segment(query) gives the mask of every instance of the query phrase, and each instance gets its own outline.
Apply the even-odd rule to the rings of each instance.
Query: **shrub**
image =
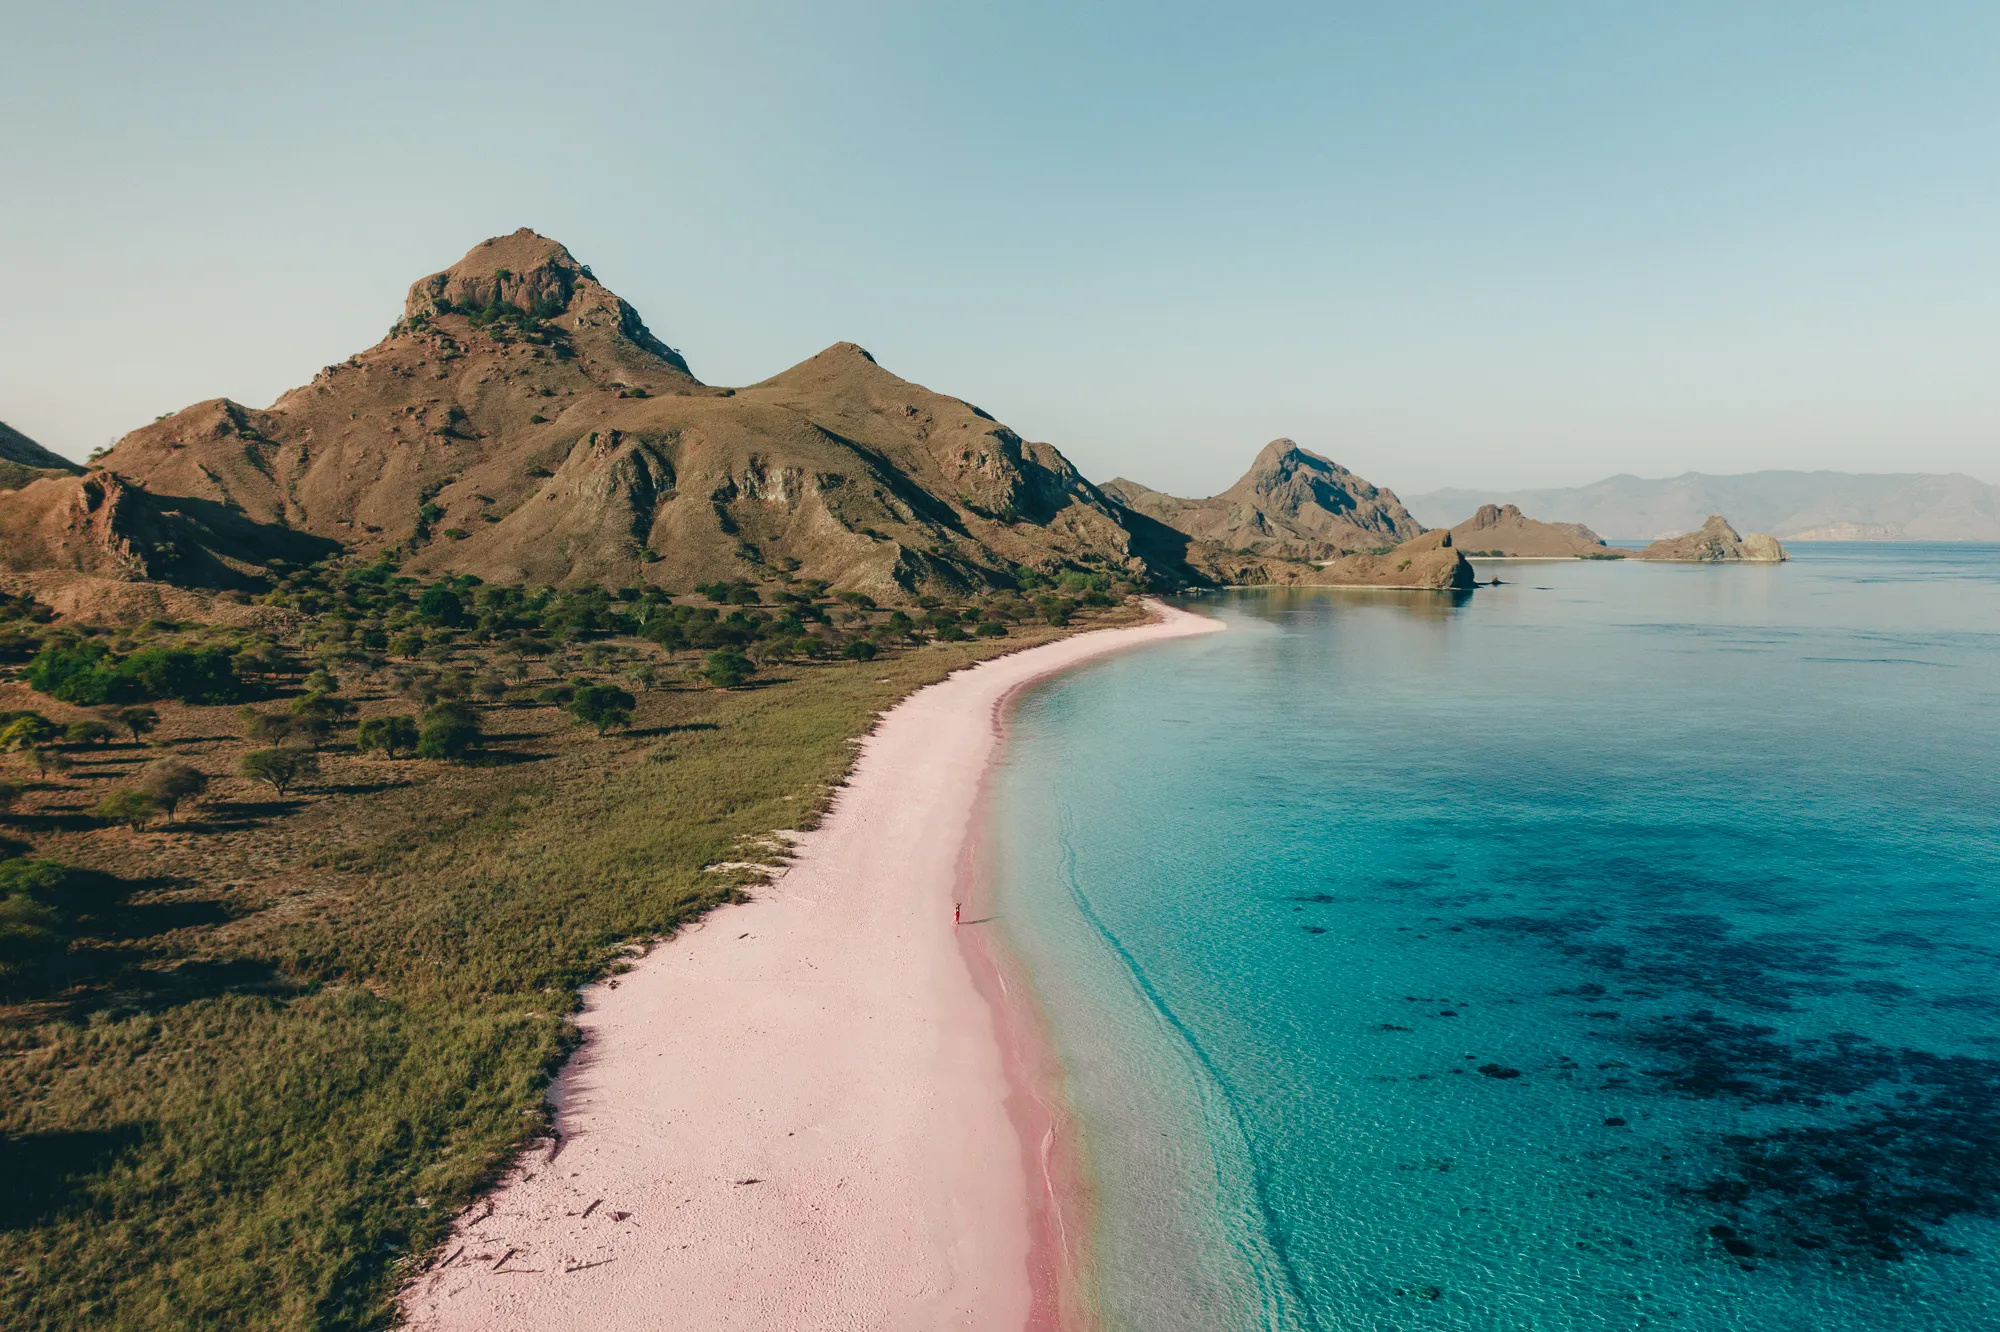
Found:
[[[210,783],[207,775],[184,761],[168,758],[150,763],[140,774],[137,790],[164,810],[169,821],[176,816],[179,804],[186,800],[196,799],[206,792]]]
[[[849,659],[860,661],[872,660],[877,654],[878,649],[875,644],[865,639],[857,639],[847,643],[842,650],[842,655]]]
[[[137,701],[148,699],[171,699],[194,705],[229,703],[238,700],[244,692],[228,652],[216,648],[193,650],[170,648],[147,648],[119,662],[115,672],[119,682],[112,696]]]
[[[135,830],[141,829],[157,809],[152,797],[138,790],[121,790],[105,797],[92,809],[95,815],[110,822],[127,824]]]
[[[107,743],[112,737],[114,733],[111,727],[100,721],[92,720],[83,720],[71,724],[64,729],[63,738],[65,743],[75,745],[101,745]]]
[[[537,701],[545,705],[567,707],[576,693],[575,686],[559,683],[541,688],[536,695]]]
[[[567,705],[567,709],[579,722],[593,725],[601,736],[611,729],[629,724],[636,704],[634,696],[622,689],[609,685],[592,685],[577,690]]]
[[[710,683],[720,688],[735,688],[746,682],[755,672],[755,666],[742,653],[728,649],[711,652],[705,662],[703,673]]]
[[[369,719],[361,723],[357,733],[357,747],[361,752],[380,751],[393,760],[399,750],[407,752],[416,749],[419,738],[419,729],[415,718],[407,715],[396,715]]]
[[[446,702],[431,708],[423,715],[419,728],[416,752],[419,757],[455,761],[461,760],[480,745],[482,737],[478,714],[464,703]]]
[[[0,729],[0,749],[11,751],[32,750],[54,739],[58,733],[53,724],[35,712],[15,713]]]
[[[1003,624],[995,620],[984,620],[978,624],[974,631],[976,636],[984,638],[992,638],[1006,636],[1007,630]]]
[[[296,783],[318,772],[317,756],[307,751],[286,746],[253,751],[242,758],[239,770],[244,777],[268,784],[282,797]]]
[[[10,967],[53,951],[64,943],[60,918],[53,901],[64,886],[68,874],[64,867],[53,861],[16,859],[0,862],[0,968]]]

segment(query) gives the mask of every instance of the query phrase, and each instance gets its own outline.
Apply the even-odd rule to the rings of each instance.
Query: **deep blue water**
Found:
[[[1098,1294],[1111,1326],[1140,1328],[1957,1330],[2000,1325],[2000,547],[1809,545],[1781,568],[1496,562],[1507,585],[1464,596],[1330,591],[1234,593],[1193,602],[1230,632],[1125,654],[1055,682],[1023,702],[994,805],[998,918],[1050,1011],[1099,1193]]]

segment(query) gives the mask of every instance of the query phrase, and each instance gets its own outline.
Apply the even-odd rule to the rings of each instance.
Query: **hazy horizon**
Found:
[[[34,11],[15,20],[17,58],[0,109],[21,132],[0,141],[13,206],[0,215],[0,238],[22,262],[0,322],[0,419],[76,459],[156,416],[217,395],[260,406],[383,335],[411,280],[448,265],[481,239],[526,225],[565,242],[713,384],[753,383],[845,338],[900,375],[974,402],[1102,480],[1121,473],[1177,494],[1216,493],[1281,434],[1401,492],[1582,486],[1611,476],[1784,470],[1999,475],[1997,187],[1978,171],[2000,122],[2000,11],[1957,3],[1891,8],[1692,5],[1650,14],[1563,3],[1505,17],[1469,3],[1376,11],[1279,6],[1247,18],[1189,6],[934,12],[916,5],[585,8],[559,31],[525,4],[282,12],[217,3],[166,15],[126,5]]]

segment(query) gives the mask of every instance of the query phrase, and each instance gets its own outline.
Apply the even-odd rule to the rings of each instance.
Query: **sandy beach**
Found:
[[[418,1329],[890,1329],[1059,1327],[1066,1240],[1045,1099],[1021,1084],[1035,1069],[1033,1022],[1008,1019],[995,950],[953,928],[953,896],[964,894],[984,777],[997,749],[1007,700],[1033,681],[1121,648],[1221,628],[1217,622],[1160,605],[1149,625],[1095,631],[986,662],[921,691],[882,717],[822,826],[798,840],[796,861],[746,903],[720,909],[586,995],[583,1047],[554,1085],[560,1137],[531,1151],[498,1189],[464,1216],[439,1262],[404,1293],[407,1318]]]

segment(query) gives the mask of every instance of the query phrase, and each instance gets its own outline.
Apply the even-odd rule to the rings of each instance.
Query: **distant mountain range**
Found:
[[[1512,504],[1543,521],[1581,523],[1612,540],[1651,540],[1699,528],[1710,513],[1726,513],[1742,529],[1769,533],[1788,541],[1841,540],[1931,540],[2000,541],[2000,488],[1963,474],[1855,474],[1825,471],[1769,471],[1729,476],[1689,473],[1665,480],[1618,475],[1588,486],[1504,492],[1463,489],[1438,490],[1406,499],[1407,508],[1426,526],[1451,526],[1463,521],[1483,504]]]

